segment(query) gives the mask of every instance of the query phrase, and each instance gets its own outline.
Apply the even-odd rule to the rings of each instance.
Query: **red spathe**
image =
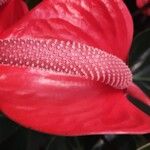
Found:
[[[64,135],[83,135],[92,134],[115,133],[146,133],[150,132],[150,118],[127,100],[125,91],[115,89],[105,84],[76,77],[66,76],[37,69],[29,69],[0,65],[0,86],[1,109],[8,117],[24,126],[46,133]],[[125,61],[127,57],[132,38],[133,30],[133,26],[131,17],[127,9],[122,0],[106,0],[99,1],[95,0],[46,0],[42,2],[30,12],[26,16],[10,29],[1,34],[1,38],[12,37],[37,38],[48,39],[52,37],[60,39],[76,41],[97,47],[117,56]]]
[[[1,33],[7,30],[7,29],[13,25],[25,15],[28,11],[28,9],[24,1],[22,0],[9,0],[1,6],[0,7],[0,33]]]

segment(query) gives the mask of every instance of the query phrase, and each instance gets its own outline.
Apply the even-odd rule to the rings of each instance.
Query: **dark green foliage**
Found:
[[[142,32],[137,35],[134,40],[132,46],[131,51],[129,57],[129,65],[134,75],[133,81],[148,95],[150,96],[150,28]],[[142,110],[149,115],[150,115],[150,108],[139,101],[129,96],[129,100],[138,107]]]
[[[141,33],[136,36],[134,41],[133,42],[129,60],[129,64],[134,75],[134,82],[137,84],[150,96],[150,63],[150,28]]]

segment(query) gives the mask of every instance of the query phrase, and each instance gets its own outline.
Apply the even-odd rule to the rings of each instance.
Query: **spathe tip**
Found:
[[[143,103],[149,106],[150,108],[150,99],[137,85],[132,82],[127,89],[127,93],[133,97],[137,99]]]

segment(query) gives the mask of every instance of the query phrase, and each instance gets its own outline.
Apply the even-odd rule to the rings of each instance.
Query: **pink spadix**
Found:
[[[126,64],[119,58],[115,56],[97,48],[80,43],[69,41],[64,41],[56,39],[50,39],[48,40],[36,39],[14,38],[10,39],[0,40],[0,54],[1,52],[0,60],[0,64],[3,65],[22,67],[26,67],[34,69],[41,69],[44,71],[56,72],[59,74],[69,76],[76,76],[82,78],[99,82],[103,82],[103,83],[118,89],[128,89],[127,91],[134,97],[135,97],[150,105],[149,98],[146,97],[140,89],[135,86],[132,82],[132,74],[130,70]]]
[[[118,89],[124,89],[128,87],[132,79],[132,75],[128,67],[122,60],[113,55],[107,53],[99,49],[83,44],[70,41],[61,41],[56,39],[44,40],[22,39],[9,39],[5,40],[0,40],[0,54],[1,52],[0,60],[1,64],[22,67],[26,67],[37,68],[52,71],[66,75],[76,76],[90,80],[94,80],[105,83]]]

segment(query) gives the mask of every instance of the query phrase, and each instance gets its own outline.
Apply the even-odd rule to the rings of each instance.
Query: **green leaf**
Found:
[[[133,79],[136,84],[140,86],[142,90],[143,90],[150,96],[150,63],[150,29],[148,29],[143,32],[137,35],[134,40],[133,43],[131,50],[130,56],[129,59],[129,65],[131,69],[134,76]]]

